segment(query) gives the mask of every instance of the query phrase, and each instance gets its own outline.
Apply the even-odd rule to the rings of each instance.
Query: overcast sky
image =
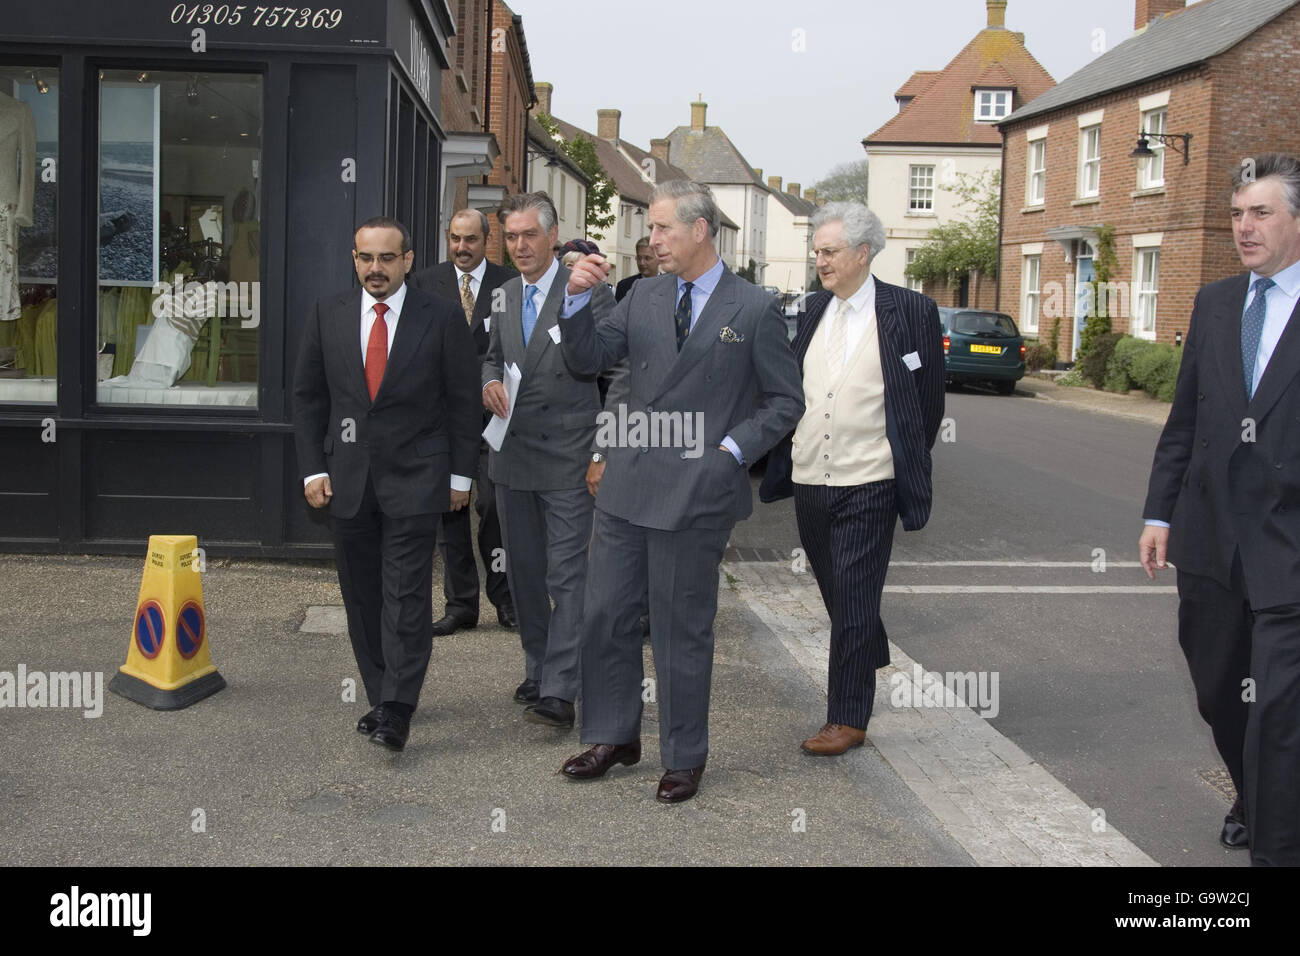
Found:
[[[892,94],[915,70],[941,70],[987,23],[986,0],[640,0],[606,0],[602,3],[563,3],[558,0],[505,0],[522,19],[535,80],[554,83],[553,113],[594,133],[597,108],[621,108],[621,137],[643,148],[691,119],[689,105],[700,93],[708,105],[707,124],[721,127],[754,167],[809,187],[837,164],[864,157],[860,141],[898,111]],[[1027,49],[1058,82],[1133,33],[1134,0],[1009,0],[1007,28],[1024,33]],[[796,53],[799,36],[807,48]]]

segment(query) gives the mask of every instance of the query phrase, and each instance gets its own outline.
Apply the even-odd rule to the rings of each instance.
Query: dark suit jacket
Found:
[[[614,294],[615,301],[622,301],[626,296],[633,284],[643,277],[639,271],[631,276],[626,277],[617,283]]]
[[[318,302],[302,331],[294,383],[294,417],[297,458],[301,477],[328,471],[333,489],[330,514],[347,520],[357,514],[369,474],[382,511],[394,518],[448,511],[450,503],[450,475],[476,476],[482,404],[473,343],[461,307],[414,288],[408,288],[382,383],[372,405],[367,389],[361,347],[361,289]]]
[[[1143,517],[1171,523],[1168,557],[1179,569],[1212,578],[1229,588],[1234,551],[1239,548],[1250,604],[1257,609],[1300,603],[1300,397],[1300,307],[1292,315],[1252,399],[1246,400],[1239,331],[1250,279],[1247,273],[1207,285],[1196,296],[1170,414],[1156,449]]]
[[[491,329],[484,323],[491,311],[493,291],[518,274],[516,270],[488,261],[475,303],[470,326],[480,363],[488,349]],[[459,284],[453,263],[449,260],[408,275],[408,282],[411,286],[450,300],[461,310],[461,300]]]
[[[945,377],[941,326],[935,301],[917,293],[876,279],[875,284],[875,307],[883,377],[887,433],[894,464],[898,510],[905,530],[918,530],[926,525],[932,504],[931,453],[943,417]],[[770,454],[759,497],[767,503],[793,495],[790,435]],[[801,372],[810,341],[834,295],[827,290],[808,298],[799,316],[796,336],[792,344]],[[915,352],[921,365],[910,372],[901,357]]]
[[[690,527],[724,529],[753,513],[748,471],[718,445],[729,434],[748,463],[757,460],[794,427],[803,411],[802,389],[775,298],[725,269],[681,350],[677,351],[675,330],[676,276],[664,275],[640,280],[604,323],[595,324],[590,304],[560,323],[564,356],[573,372],[596,373],[627,357],[625,415],[660,423],[654,438],[643,435],[636,445],[634,429],[628,429],[627,440],[609,448],[609,467],[602,478],[596,504],[601,510],[641,527],[673,531]],[[688,449],[662,441],[663,426],[675,416],[684,438],[686,421],[701,424]]]

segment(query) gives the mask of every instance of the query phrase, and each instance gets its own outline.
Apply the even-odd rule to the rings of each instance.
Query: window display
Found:
[[[100,77],[98,402],[106,404],[257,406],[258,333],[261,307],[259,202],[261,149],[262,83],[259,75],[157,72],[142,70],[103,71]]]
[[[54,282],[56,265],[54,165],[57,161],[57,71],[0,65],[0,402],[54,403],[56,396],[56,303]]]

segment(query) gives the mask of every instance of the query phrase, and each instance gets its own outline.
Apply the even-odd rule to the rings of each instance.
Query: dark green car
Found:
[[[989,383],[1002,395],[1013,394],[1015,383],[1025,375],[1025,344],[1011,316],[991,311],[940,307],[939,312],[942,328],[946,381],[950,384],[970,382]]]

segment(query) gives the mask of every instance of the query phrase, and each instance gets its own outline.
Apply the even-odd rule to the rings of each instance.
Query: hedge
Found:
[[[1169,345],[1123,336],[1114,345],[1106,365],[1103,386],[1108,391],[1125,392],[1141,388],[1149,396],[1164,401],[1172,401],[1181,357],[1181,350]]]

